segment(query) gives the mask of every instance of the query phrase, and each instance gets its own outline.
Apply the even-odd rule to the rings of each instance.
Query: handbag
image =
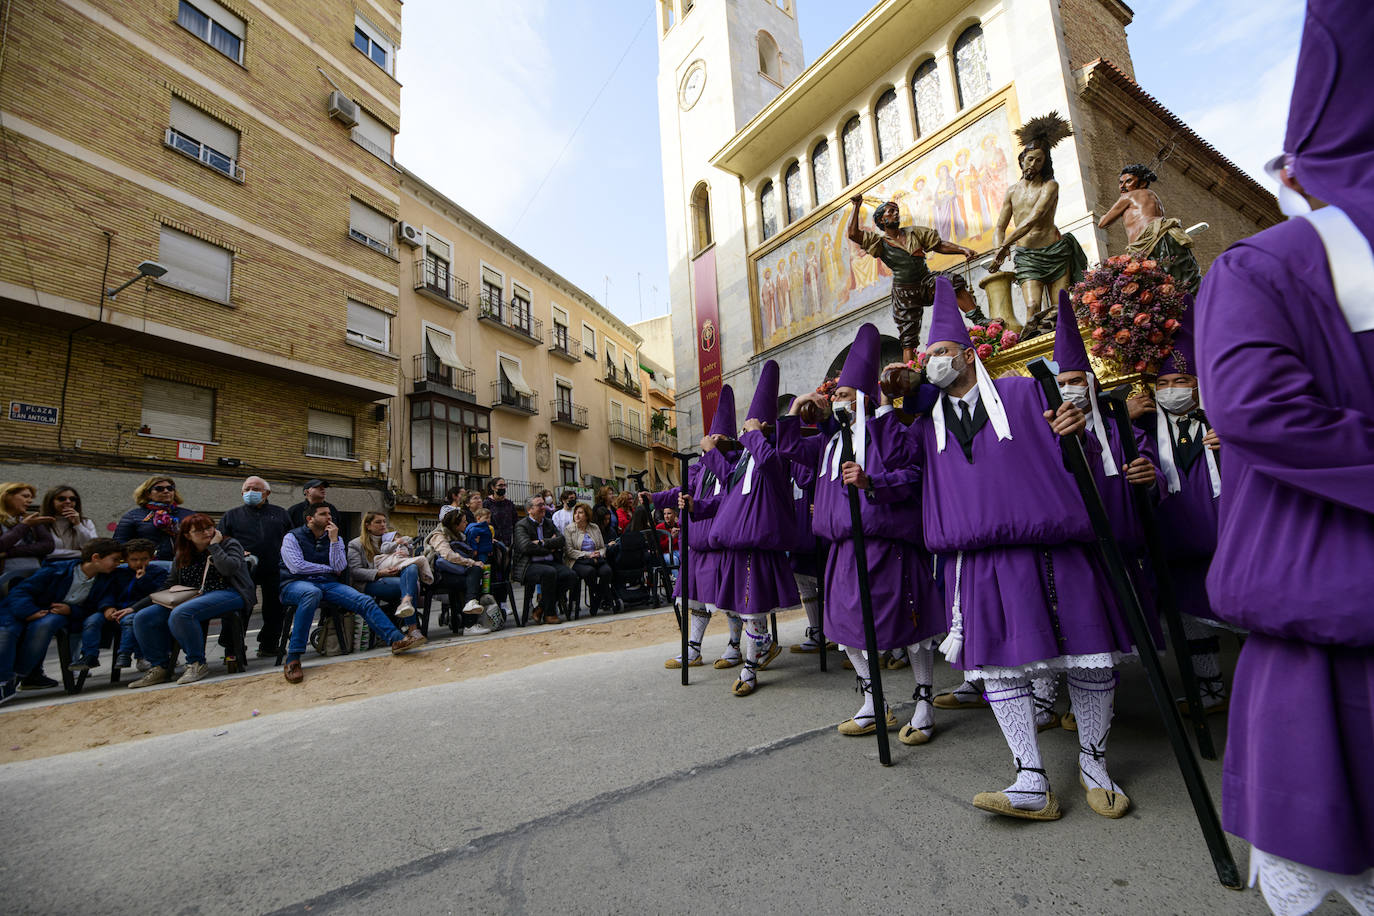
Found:
[[[207,556],[201,584],[199,588],[193,588],[189,586],[177,585],[156,591],[149,596],[153,603],[169,609],[174,609],[178,606],[202,594],[208,576],[208,572],[212,559]]]

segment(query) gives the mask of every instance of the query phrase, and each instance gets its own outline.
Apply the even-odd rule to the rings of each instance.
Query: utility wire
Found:
[[[613,79],[647,24],[653,16],[655,10],[651,7],[625,48],[612,70],[595,95],[577,123],[558,155],[551,164],[518,217],[512,229],[512,234],[517,229],[565,154],[602,95]]]

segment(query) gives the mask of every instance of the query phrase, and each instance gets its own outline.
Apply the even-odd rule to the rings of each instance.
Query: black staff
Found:
[[[1166,622],[1180,677],[1191,714],[1192,723],[1200,754],[1205,759],[1216,760],[1217,756],[1209,726],[1202,705],[1200,689],[1188,652],[1188,642],[1177,603],[1172,577],[1163,548],[1158,521],[1147,488],[1131,487],[1136,512],[1140,519],[1154,575],[1159,608]],[[1120,433],[1125,460],[1129,464],[1139,457],[1128,409],[1124,401],[1112,395],[1107,400]]]
[[[876,631],[870,591],[859,493],[856,485],[850,484],[846,486],[848,497],[854,546],[857,559],[857,580],[864,626],[879,756],[882,766],[892,766],[887,731],[887,713],[881,681],[880,656],[877,647]],[[846,410],[836,411],[836,419],[840,422],[841,440],[841,464],[855,461],[851,427],[854,417]]]
[[[1243,885],[1198,761],[1186,736],[1178,709],[1172,699],[1144,612],[1111,529],[1111,525],[1088,463],[1081,439],[1077,436],[1059,437],[1065,463],[1073,475],[1089,516],[1114,594],[1126,615],[1155,703],[1162,718],[1221,885],[1239,890]],[[1041,357],[1027,365],[1031,375],[1040,382],[1051,410],[1057,411],[1063,402],[1057,381],[1057,365]]]
[[[817,638],[820,644],[819,657],[819,663],[821,672],[827,672],[827,642],[824,630],[824,585],[827,551],[820,546],[821,542],[817,538],[818,544],[815,554],[815,564],[817,571],[816,598],[818,610],[817,616],[818,624]]]
[[[680,611],[676,607],[681,638],[681,684],[686,687],[689,683],[689,604],[690,586],[689,563],[689,525],[690,509],[680,512],[680,550],[679,569]],[[687,452],[675,452],[674,456],[679,460],[680,468],[681,492],[688,493],[688,478],[689,465],[694,455]]]

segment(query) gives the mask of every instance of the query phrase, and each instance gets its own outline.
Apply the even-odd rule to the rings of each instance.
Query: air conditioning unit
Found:
[[[397,233],[399,240],[403,243],[412,247],[420,247],[423,243],[423,233],[420,228],[403,221],[398,223],[397,228]]]
[[[491,447],[488,441],[480,440],[474,443],[474,451],[477,458],[488,459],[491,457]]]
[[[359,111],[356,103],[339,91],[334,91],[329,95],[327,110],[329,116],[350,127],[355,126],[359,120]]]

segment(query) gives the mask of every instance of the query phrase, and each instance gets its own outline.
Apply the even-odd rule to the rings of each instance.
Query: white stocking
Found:
[[[1036,723],[1037,729],[1044,727],[1050,722],[1054,715],[1058,688],[1058,675],[1054,671],[1032,678],[1032,688],[1036,710]]]
[[[758,660],[768,653],[771,643],[771,636],[768,626],[768,618],[766,614],[743,616],[745,636],[744,645],[745,656],[744,669],[740,676],[741,681],[756,681]]]
[[[689,634],[688,647],[689,661],[694,661],[701,657],[701,644],[712,614],[710,609],[694,609],[689,612]],[[679,654],[676,659],[680,664],[683,660]]]
[[[928,642],[908,647],[908,653],[915,682],[915,691],[913,695],[916,705],[910,724],[912,728],[919,730],[929,736],[933,734],[933,682],[934,650],[932,645]]]
[[[1113,699],[1117,679],[1115,671],[1106,669],[1074,669],[1069,672],[1067,682],[1071,705],[1077,721],[1080,746],[1079,765],[1089,788],[1100,788],[1119,793],[1121,788],[1112,781],[1105,766],[1106,745],[1113,713]]]
[[[1042,765],[1034,720],[1035,708],[1028,678],[1023,676],[1016,678],[988,678],[984,684],[988,700],[1013,756],[1017,772],[1016,781],[1004,790],[1012,806],[1029,810],[1038,810],[1046,805],[1049,783]]]
[[[863,702],[859,710],[855,713],[853,718],[861,724],[866,724],[874,720],[874,705],[868,660],[865,651],[851,647],[845,647],[845,652],[856,672],[857,690],[861,694]]]

